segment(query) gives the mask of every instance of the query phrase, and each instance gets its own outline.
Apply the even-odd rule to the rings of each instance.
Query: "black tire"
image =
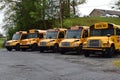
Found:
[[[66,53],[65,50],[61,50],[60,52],[61,54],[65,54]]]
[[[58,44],[55,44],[53,48],[53,52],[56,53],[58,52],[59,48]]]
[[[86,51],[84,51],[84,55],[85,57],[89,57],[90,55],[91,54]]]
[[[12,48],[5,48],[9,51],[12,51]]]
[[[28,49],[22,49],[24,48],[20,49],[23,51],[26,51]]]
[[[43,48],[42,50],[41,48],[40,53],[44,52]]]
[[[111,46],[107,51],[106,57],[108,58],[112,58],[114,54],[115,50],[115,47],[113,46]]]
[[[20,51],[20,45],[18,43],[15,47],[15,49],[16,51]]]
[[[82,54],[83,53],[82,49],[82,45],[80,45],[77,50],[77,54]]]
[[[33,44],[31,47],[31,51],[35,51],[37,48],[37,44]]]

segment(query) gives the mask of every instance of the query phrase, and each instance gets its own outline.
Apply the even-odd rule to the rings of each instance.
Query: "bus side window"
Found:
[[[89,37],[88,36],[88,30],[84,30],[83,38]]]
[[[21,40],[24,39],[28,38],[27,37],[27,34],[22,34]]]
[[[43,38],[44,37],[43,34],[39,34],[39,38]]]
[[[64,32],[60,32],[58,38],[64,38]]]
[[[120,29],[117,28],[116,31],[116,35],[120,35]]]

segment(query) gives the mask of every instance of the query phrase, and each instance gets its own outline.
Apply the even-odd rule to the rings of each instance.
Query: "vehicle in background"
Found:
[[[46,38],[42,40],[39,42],[39,46],[40,52],[44,52],[46,50],[53,50],[53,52],[58,52],[59,48],[59,44],[61,40],[63,40],[67,29],[63,28],[53,28],[55,29],[51,29],[47,30],[46,34]]]
[[[12,49],[16,49],[14,50],[19,51],[20,49],[20,44],[21,40],[26,39],[27,33],[27,31],[19,31],[17,32],[13,35],[12,40],[6,41],[5,46],[8,51],[12,51]]]
[[[33,51],[37,50],[38,46],[38,42],[43,39],[46,33],[46,31],[44,30],[32,29],[28,31],[27,38],[23,40],[21,40],[20,47],[22,50],[23,51],[28,50],[26,49],[31,49],[31,51]]]
[[[89,29],[88,31],[89,27],[87,26],[74,26],[72,27],[66,31],[66,33],[65,38],[61,41],[59,45],[60,49],[60,53],[63,54],[65,54],[65,52],[74,51],[78,52],[77,53],[77,54],[81,54],[82,52],[82,46],[84,41],[85,43],[87,36],[88,38],[88,33]]]
[[[84,42],[83,47],[84,52],[85,50],[84,55],[85,57],[89,57],[91,53],[92,54],[96,54],[95,53],[100,51],[101,53],[102,51],[102,55],[108,57],[112,57],[114,55],[115,51],[120,51],[120,26],[118,25],[116,25],[111,23],[103,22],[99,22],[101,23],[96,23],[90,26],[90,37],[88,37],[86,42]]]

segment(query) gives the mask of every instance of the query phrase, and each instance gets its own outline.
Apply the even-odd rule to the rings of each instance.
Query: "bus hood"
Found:
[[[55,41],[55,39],[44,39],[39,42],[46,42]]]
[[[7,41],[7,43],[11,43],[19,41],[17,40],[11,40]]]
[[[78,39],[65,39],[60,42],[70,42],[81,41]]]
[[[88,36],[87,41],[92,40],[100,40],[104,42],[107,42],[108,41],[108,37],[106,36],[102,36],[104,37],[89,37]],[[115,40],[111,37],[109,37],[109,41],[113,41]]]

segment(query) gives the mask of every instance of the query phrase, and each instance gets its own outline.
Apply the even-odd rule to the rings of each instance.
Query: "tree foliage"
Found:
[[[111,8],[120,10],[120,0],[117,0]]]
[[[7,32],[9,35],[7,36],[11,36],[15,31],[24,30],[28,30],[32,28],[46,29],[52,27],[50,26],[54,26],[54,21],[59,20],[60,18],[60,6],[59,2],[60,0],[0,0],[0,4],[1,3],[0,7],[1,11],[3,8],[5,12],[4,24],[5,24],[3,27]],[[76,11],[76,9],[75,11],[77,5],[81,4],[85,2],[85,0],[61,0],[62,1],[61,3],[62,7],[61,8],[62,14],[62,18],[67,18],[71,17],[72,12],[73,12],[74,16]]]
[[[120,11],[120,0],[117,0],[119,1],[115,4],[117,6],[117,10],[118,8]]]

